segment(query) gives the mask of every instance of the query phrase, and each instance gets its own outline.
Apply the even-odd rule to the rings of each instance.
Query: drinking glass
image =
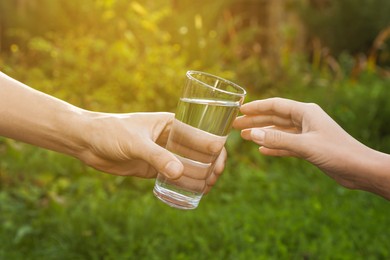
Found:
[[[183,88],[182,94],[178,102],[174,120],[167,143],[166,148],[176,156],[184,164],[184,174],[178,179],[174,180],[167,178],[162,174],[158,174],[153,191],[156,197],[165,203],[173,207],[181,209],[195,209],[198,205],[207,186],[207,179],[213,171],[215,162],[223,148],[235,118],[247,92],[241,87],[223,78],[206,73],[197,71],[188,71],[186,74],[186,82]]]

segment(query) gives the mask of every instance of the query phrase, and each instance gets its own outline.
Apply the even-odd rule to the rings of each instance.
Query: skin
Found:
[[[144,178],[155,178],[158,172],[172,179],[177,179],[183,174],[184,166],[174,155],[164,148],[174,119],[174,114],[162,112],[150,113],[128,113],[124,114],[104,113],[82,109],[54,97],[38,91],[0,72],[0,136],[9,138],[75,157],[86,164],[98,170],[115,175],[128,176],[134,176]],[[216,165],[212,174],[206,178],[207,191],[214,185],[224,168],[226,157],[226,151],[224,147],[216,161]],[[199,151],[207,150],[210,145],[206,142],[199,141],[192,149]]]
[[[354,138],[344,130],[318,105],[311,103],[304,103],[282,98],[269,98],[271,99],[258,100],[245,104],[240,108],[243,115],[234,121],[234,127],[242,130],[241,135],[244,139],[252,141],[260,145],[259,152],[264,155],[273,156],[290,156],[304,159],[311,163],[345,187],[352,189],[358,189],[372,192],[390,200],[390,155],[371,149]]]

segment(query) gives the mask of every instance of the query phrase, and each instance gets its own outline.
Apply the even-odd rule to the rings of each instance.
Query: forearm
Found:
[[[82,129],[84,124],[82,115],[85,111],[72,105],[33,89],[11,78],[0,72],[0,135],[17,140],[59,152],[69,154],[74,156],[83,149]]]

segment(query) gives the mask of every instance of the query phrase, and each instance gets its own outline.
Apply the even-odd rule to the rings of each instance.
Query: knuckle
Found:
[[[314,103],[306,103],[307,108],[311,110],[316,110],[320,109],[320,106],[318,104]]]
[[[283,139],[282,133],[278,131],[273,131],[271,132],[267,132],[265,135],[265,143],[271,147],[276,147],[280,145],[282,143]]]
[[[148,151],[148,156],[147,156],[149,161],[153,163],[161,162],[164,158],[165,159],[163,155],[160,151],[154,150],[150,150],[152,151]]]
[[[216,141],[209,143],[208,147],[208,151],[214,154],[216,154],[220,152],[221,152],[221,151],[224,146],[224,142],[220,141]]]

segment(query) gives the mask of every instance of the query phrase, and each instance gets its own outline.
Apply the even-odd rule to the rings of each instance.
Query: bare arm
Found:
[[[260,145],[259,152],[265,155],[278,156],[292,156],[305,159],[315,165],[342,185],[349,188],[370,191],[390,200],[390,155],[372,149],[359,142],[342,129],[339,125],[316,104],[303,103],[281,98],[273,98],[251,102],[242,106],[241,110],[244,115],[235,121],[235,127],[242,129],[242,138],[251,140]]]
[[[142,113],[114,114],[94,112],[85,110],[33,89],[15,80],[0,72],[0,135],[37,146],[73,156],[79,159],[90,166],[102,171],[118,175],[130,175],[147,178],[155,176],[158,171],[172,178],[177,178],[182,174],[183,166],[175,156],[160,146],[166,141],[174,115],[170,113]]]
[[[0,135],[28,143],[60,152],[75,156],[87,145],[83,142],[84,137],[79,135],[80,129],[85,126],[85,122],[82,115],[87,112],[53,97],[33,89],[15,80],[0,72]]]

